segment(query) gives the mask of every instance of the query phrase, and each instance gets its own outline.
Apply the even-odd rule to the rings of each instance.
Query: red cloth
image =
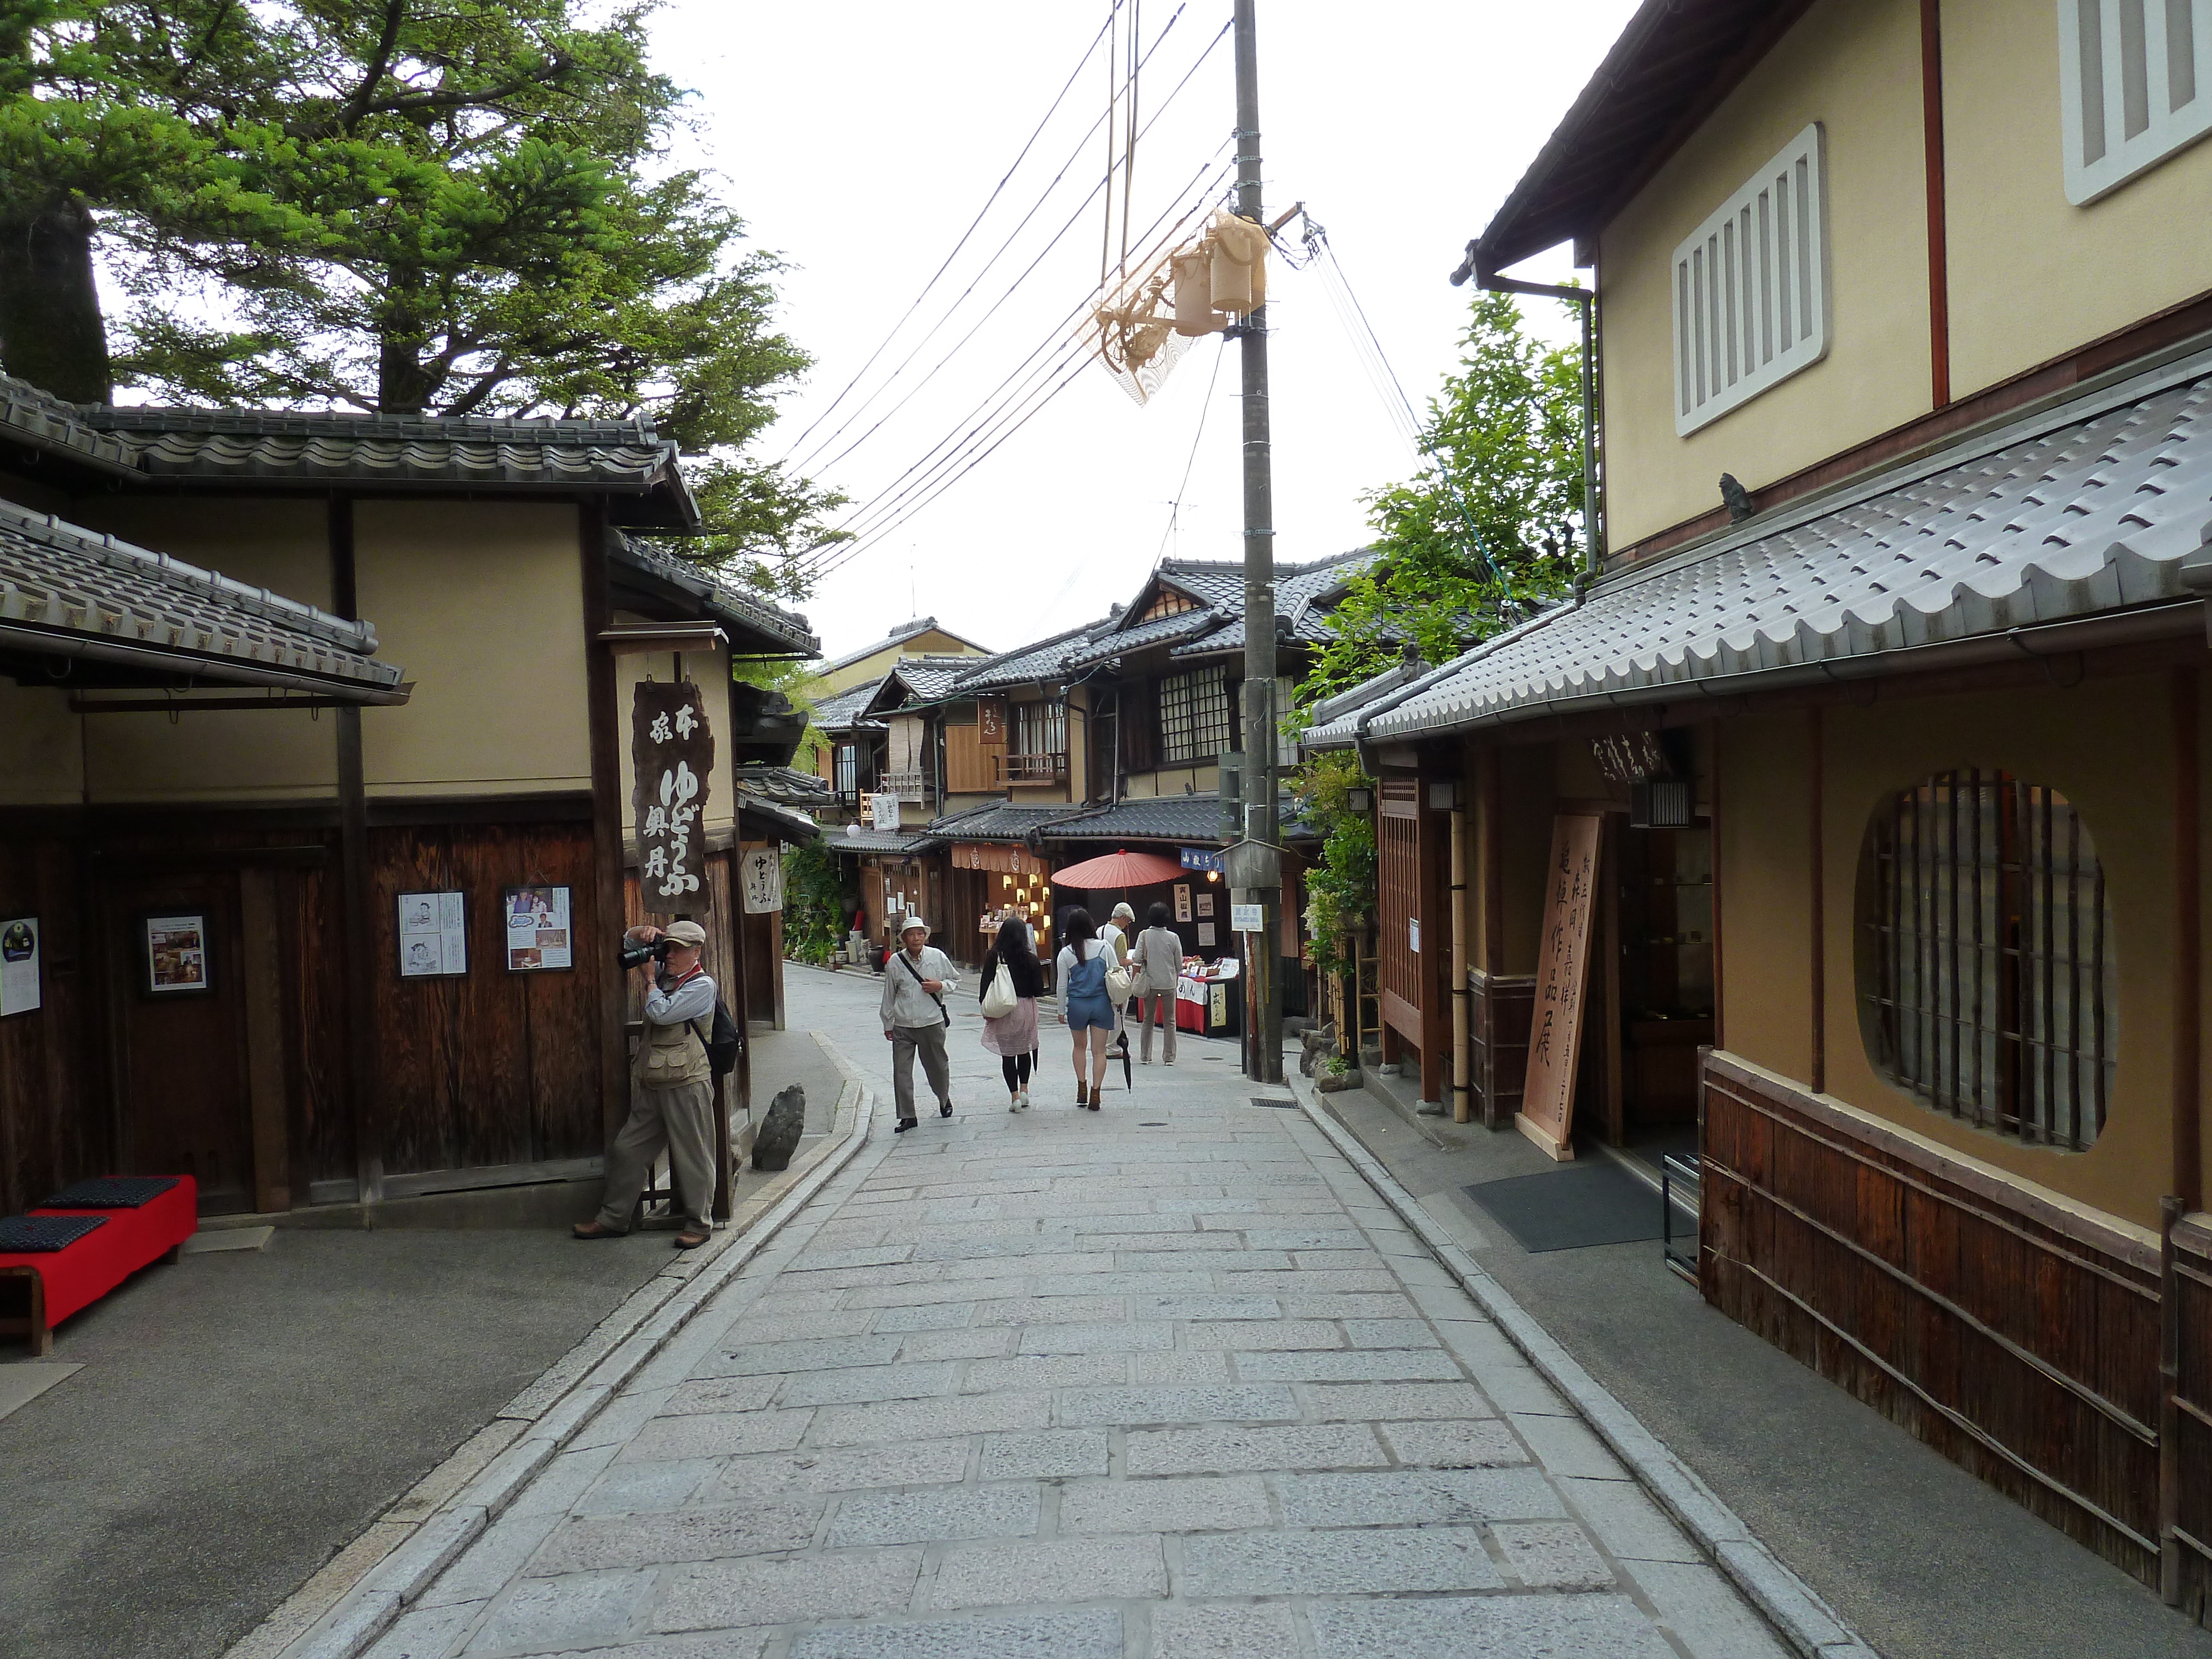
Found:
[[[1205,1034],[1207,1010],[1206,1005],[1176,998],[1176,1003],[1177,1030]]]
[[[58,1252],[0,1254],[0,1267],[31,1267],[43,1279],[47,1325],[51,1328],[109,1292],[132,1273],[152,1262],[197,1231],[197,1186],[193,1178],[185,1175],[172,1188],[135,1210],[37,1208],[27,1212],[33,1215],[82,1214],[103,1216],[107,1223]]]

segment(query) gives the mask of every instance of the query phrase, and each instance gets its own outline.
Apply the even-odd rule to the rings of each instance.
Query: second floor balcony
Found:
[[[994,787],[1055,785],[1065,782],[1068,775],[1068,756],[1064,751],[993,756]]]
[[[893,794],[902,801],[922,805],[928,799],[930,781],[927,773],[919,768],[888,770],[881,775],[878,786],[879,792]]]

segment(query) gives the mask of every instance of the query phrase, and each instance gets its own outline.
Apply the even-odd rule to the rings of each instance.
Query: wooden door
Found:
[[[104,910],[111,944],[110,1032],[122,1174],[191,1174],[197,1182],[202,1214],[234,1213],[256,1208],[253,1091],[271,1067],[255,1064],[249,1043],[249,1023],[260,1027],[277,942],[269,936],[248,939],[242,923],[240,874],[234,870],[120,875],[106,885]],[[275,1075],[282,1090],[282,1037],[277,1038]]]

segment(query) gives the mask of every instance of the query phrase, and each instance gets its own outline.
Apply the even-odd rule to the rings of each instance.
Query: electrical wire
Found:
[[[953,247],[884,338],[827,406],[793,440],[786,458],[796,453],[811,434],[856,387],[928,296],[969,241],[1062,106],[1075,82],[1113,22],[1111,12],[1109,20],[1085,46],[1075,67],[1002,178]]]
[[[1111,159],[1113,129],[1113,108],[1109,109],[1085,132],[1033,204],[1009,232],[983,264],[969,277],[967,284],[895,368],[827,435],[802,456],[795,447],[787,463],[795,467],[812,469],[825,470],[835,465],[884,424],[881,418],[850,444],[826,460],[819,460],[822,452],[830,448],[864,415],[869,407],[894,386],[923,350],[955,315],[1051,198],[1080,157],[1081,149],[1103,122],[1107,131],[1109,156],[1104,187],[1108,190],[1110,212],[1110,189],[1115,164]],[[1182,16],[1185,7],[1179,6],[1145,53],[1139,67],[1161,48]],[[1200,64],[1203,64],[1231,26],[1226,26],[1203,51],[1177,87],[1178,92]],[[985,314],[984,321],[1018,287],[1022,278],[1017,278],[1016,283]],[[975,331],[972,327],[951,349],[954,354]],[[1084,205],[1086,209],[1096,190],[1084,198]],[[1118,68],[1109,61],[1109,77]],[[924,379],[924,383],[937,372],[933,368]],[[951,353],[937,366],[941,368]],[[1024,270],[1023,278],[1030,273]]]
[[[1170,538],[1176,533],[1179,514],[1206,427],[1222,363],[1226,355],[1227,337],[1221,337],[1205,398],[1202,402],[1192,446],[1176,495],[1172,503],[1169,521],[1155,558],[1155,567],[1168,548]]]

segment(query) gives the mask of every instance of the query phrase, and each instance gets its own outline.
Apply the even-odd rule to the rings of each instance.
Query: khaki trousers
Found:
[[[626,1231],[647,1176],[664,1149],[669,1153],[686,1217],[700,1231],[709,1231],[715,1187],[713,1082],[711,1079],[672,1089],[634,1088],[632,1108],[610,1152],[599,1224],[611,1231]]]
[[[896,1115],[902,1121],[913,1121],[916,1116],[913,1073],[915,1057],[918,1050],[927,1079],[939,1103],[951,1102],[951,1088],[945,1026],[941,1023],[921,1027],[895,1026],[893,1036],[894,1084]]]
[[[1164,1029],[1163,1060],[1170,1065],[1175,1061],[1177,1034],[1176,993],[1172,990],[1163,992],[1148,990],[1139,997],[1142,1016],[1141,1058],[1148,1063],[1152,1057],[1153,1025],[1156,1015]]]

